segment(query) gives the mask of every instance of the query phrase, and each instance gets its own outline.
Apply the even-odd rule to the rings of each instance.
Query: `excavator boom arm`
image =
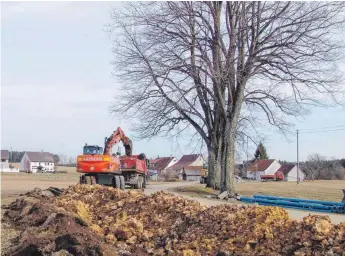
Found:
[[[123,145],[124,145],[126,154],[127,156],[131,156],[132,154],[133,149],[132,142],[124,133],[120,127],[118,127],[116,131],[114,131],[112,135],[108,138],[105,139],[104,154],[105,155],[110,155],[111,149],[112,147],[121,141],[122,141]]]

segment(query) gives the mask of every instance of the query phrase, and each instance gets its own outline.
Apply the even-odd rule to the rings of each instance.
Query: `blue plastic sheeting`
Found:
[[[295,198],[289,198],[272,196],[262,195],[256,194],[252,197],[256,198],[269,199],[278,200],[282,200],[294,202],[301,202],[310,203],[321,204],[325,205],[338,206],[345,207],[345,205],[344,203],[328,201],[315,200],[311,200]]]
[[[298,202],[294,202],[281,200],[282,198],[279,198],[280,200],[266,199],[262,198],[257,198],[241,197],[240,200],[241,201],[249,203],[258,203],[259,205],[276,206],[286,208],[291,208],[304,210],[320,212],[337,213],[345,213],[344,207],[336,205],[325,205],[312,203]]]

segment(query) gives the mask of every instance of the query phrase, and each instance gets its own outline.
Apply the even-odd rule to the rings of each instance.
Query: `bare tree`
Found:
[[[307,160],[304,165],[304,168],[303,168],[308,180],[313,180],[318,179],[320,173],[324,167],[324,164],[326,160],[326,158],[320,155],[315,153],[308,156]]]
[[[309,155],[306,162],[304,163],[303,170],[309,180],[321,179],[323,180],[344,179],[345,177],[345,169],[341,166],[341,162],[339,160],[333,159],[329,160],[325,157],[320,155],[320,154],[315,153],[310,155]]]
[[[60,154],[59,157],[59,164],[64,165],[68,164],[68,157],[66,155]]]
[[[114,10],[112,17],[113,21],[111,29],[115,35],[114,46],[114,59],[115,75],[123,85],[112,109],[113,112],[132,118],[135,129],[141,138],[148,138],[159,135],[175,136],[190,130],[196,132],[195,140],[201,139],[208,149],[209,157],[209,186],[221,185],[221,189],[234,194],[235,145],[238,138],[249,135],[247,131],[253,129],[264,120],[284,131],[289,125],[284,116],[300,116],[305,114],[308,106],[317,105],[336,102],[340,75],[337,64],[341,57],[341,41],[337,36],[344,23],[344,2],[191,2],[146,2],[128,3],[120,10]]]

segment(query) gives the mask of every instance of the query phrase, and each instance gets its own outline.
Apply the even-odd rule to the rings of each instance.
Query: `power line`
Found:
[[[313,131],[300,132],[300,134],[316,133],[323,133],[327,132],[340,131],[345,130],[345,126],[344,128],[336,129],[323,130]]]
[[[303,129],[299,129],[299,131],[310,131],[319,130],[328,129],[341,128],[345,128],[345,125],[340,125],[336,126],[332,126],[317,128]]]

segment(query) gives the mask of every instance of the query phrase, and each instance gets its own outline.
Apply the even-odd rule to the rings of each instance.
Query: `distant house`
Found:
[[[274,159],[263,159],[261,160],[257,160],[252,163],[249,167],[247,171],[247,178],[254,179],[258,181],[262,180],[261,179],[260,176],[263,175],[271,175],[275,173],[281,166],[279,162]]]
[[[4,172],[9,169],[9,151],[7,150],[1,150],[1,159],[0,168],[1,172]]]
[[[304,180],[305,175],[300,168],[297,176],[297,165],[293,164],[284,164],[277,170],[280,171],[284,174],[284,180],[287,181],[297,181],[297,180],[299,176],[299,180],[302,181]]]
[[[20,170],[27,171],[29,171],[35,173],[40,169],[44,172],[53,172],[54,170],[54,161],[53,156],[51,153],[45,152],[25,152],[20,164]]]
[[[149,161],[149,170],[157,171],[157,174],[163,173],[166,169],[173,165],[177,162],[177,159],[174,157],[161,157]]]
[[[1,157],[0,168],[0,172],[19,172],[19,169],[15,168],[9,166],[9,151],[7,150],[1,150]]]
[[[191,155],[183,155],[179,161],[167,169],[168,170],[173,171],[179,174],[180,179],[184,179],[190,181],[200,181],[201,171],[203,169],[204,161],[205,163],[203,156],[200,154],[193,154]]]
[[[9,163],[9,151],[7,150],[1,150],[1,163]]]

